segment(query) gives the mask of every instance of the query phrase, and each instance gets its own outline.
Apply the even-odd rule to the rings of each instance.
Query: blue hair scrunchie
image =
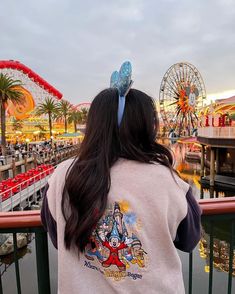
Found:
[[[117,89],[119,94],[118,109],[118,124],[119,128],[122,120],[122,118],[124,113],[126,96],[128,93],[133,83],[132,79],[131,81],[132,69],[131,62],[127,61],[122,64],[120,69],[118,73],[118,71],[114,71],[111,76],[110,82],[110,86],[111,88],[115,88]]]

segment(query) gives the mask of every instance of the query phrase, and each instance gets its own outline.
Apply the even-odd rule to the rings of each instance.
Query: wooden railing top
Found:
[[[40,210],[34,210],[32,211],[24,211],[4,212],[0,212],[0,228],[17,228],[34,227],[38,227],[42,226],[40,214]],[[228,197],[224,198],[203,199],[198,201],[202,210],[202,215],[216,215],[234,213],[235,215],[235,197]]]

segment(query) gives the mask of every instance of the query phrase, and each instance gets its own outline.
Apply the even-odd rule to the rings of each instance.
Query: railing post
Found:
[[[48,244],[47,233],[45,232],[36,232],[35,234],[36,248],[36,255],[37,269],[38,289],[38,294],[49,294],[51,293],[50,288],[50,282],[49,265],[48,248]]]
[[[228,283],[228,288],[227,293],[230,294],[232,293],[232,282],[233,266],[233,256],[234,258],[233,249],[234,239],[235,227],[234,220],[232,220],[231,225],[230,233],[231,233],[230,241],[229,254],[229,266]]]
[[[193,254],[191,251],[189,254],[189,275],[188,294],[192,294],[192,279],[193,263]]]
[[[37,157],[36,153],[33,153],[33,156],[34,168],[38,167],[37,166]]]
[[[24,157],[24,162],[25,172],[27,172],[27,158],[28,154],[27,153]]]
[[[4,194],[2,193],[0,193],[0,210],[2,213],[2,205],[3,199],[2,199]]]
[[[20,273],[18,257],[18,253],[17,238],[17,234],[15,233],[13,233],[13,237],[14,251],[14,255],[15,269],[16,275],[17,289],[17,293],[20,294],[21,294],[21,288]]]
[[[3,294],[2,279],[2,277],[1,268],[0,270],[0,294]]]
[[[200,174],[202,178],[204,176],[204,172],[205,160],[205,146],[203,145],[201,145],[201,169]]]
[[[58,162],[58,155],[57,157],[58,152],[59,151],[55,150],[54,154],[55,162],[56,166]]]
[[[12,169],[13,179],[16,175],[16,169],[15,158],[12,158]]]
[[[214,223],[212,220],[210,223],[210,247],[209,264],[209,281],[208,294],[212,294],[213,292],[213,262],[214,256],[213,258],[214,252],[213,248],[214,242],[214,235],[213,237],[214,231]]]
[[[11,188],[10,192],[11,206],[11,211],[13,211],[13,197],[12,199],[13,195],[13,192]]]

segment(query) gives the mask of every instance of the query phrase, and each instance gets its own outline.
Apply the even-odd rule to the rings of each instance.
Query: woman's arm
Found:
[[[176,237],[174,241],[174,244],[177,249],[187,252],[190,252],[195,248],[199,241],[201,237],[201,210],[197,202],[192,193],[192,191],[191,187],[190,187],[186,195],[187,205],[188,203],[188,209],[186,217],[181,221],[177,230]]]
[[[43,192],[43,201],[41,211],[41,219],[44,229],[48,232],[52,242],[55,248],[57,249],[57,226],[56,222],[53,217],[50,211],[48,204],[47,193],[49,186],[47,183]]]

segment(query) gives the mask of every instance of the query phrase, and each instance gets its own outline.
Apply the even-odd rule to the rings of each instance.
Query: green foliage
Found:
[[[39,125],[34,126],[40,130],[40,131],[45,133],[46,131],[45,127],[43,125],[37,124]]]
[[[65,133],[67,133],[67,130],[68,118],[72,110],[72,106],[69,102],[65,100],[61,100],[58,104],[58,112],[56,116],[56,119],[62,119],[64,122],[65,129]]]
[[[67,118],[71,111],[72,111],[72,107],[70,103],[69,102],[65,100],[61,100],[58,104],[58,109],[57,118],[60,119],[62,118],[63,119]]]
[[[1,124],[1,140],[2,152],[4,156],[6,152],[6,104],[9,100],[10,101],[15,104],[19,104],[24,102],[24,97],[22,93],[17,88],[17,87],[22,86],[22,82],[19,80],[15,80],[6,74],[0,73],[0,104]]]
[[[24,97],[22,93],[15,87],[22,86],[22,82],[19,80],[15,80],[10,77],[6,74],[0,73],[0,102],[2,106],[4,104],[2,103],[7,103],[8,100],[12,101],[14,103],[21,103],[24,101]]]
[[[45,115],[46,114],[50,115],[51,114],[57,114],[58,112],[58,103],[54,102],[56,101],[49,97],[45,98],[45,101],[39,104],[36,109],[36,112],[35,112],[37,116]]]
[[[235,121],[235,113],[233,113],[229,115],[230,119],[234,121]]]
[[[78,124],[81,123],[82,123],[82,113],[76,110],[72,110],[69,114],[68,118],[68,122],[69,124],[74,123]]]
[[[82,123],[85,124],[86,124],[89,110],[86,108],[81,108],[80,112],[81,112],[82,119]]]
[[[52,120],[53,120],[55,115],[57,115],[58,111],[58,103],[53,99],[49,97],[47,97],[44,102],[41,103],[37,106],[35,114],[39,116],[47,114],[49,119],[48,124],[49,122],[49,126],[50,138],[52,135]]]
[[[69,114],[68,118],[68,122],[69,124],[73,123],[74,125],[74,131],[76,134],[77,130],[77,124],[81,124],[82,122],[82,114],[81,112],[76,110],[72,110]]]
[[[22,130],[23,126],[23,120],[15,119],[14,117],[12,127],[13,131],[17,131]]]

